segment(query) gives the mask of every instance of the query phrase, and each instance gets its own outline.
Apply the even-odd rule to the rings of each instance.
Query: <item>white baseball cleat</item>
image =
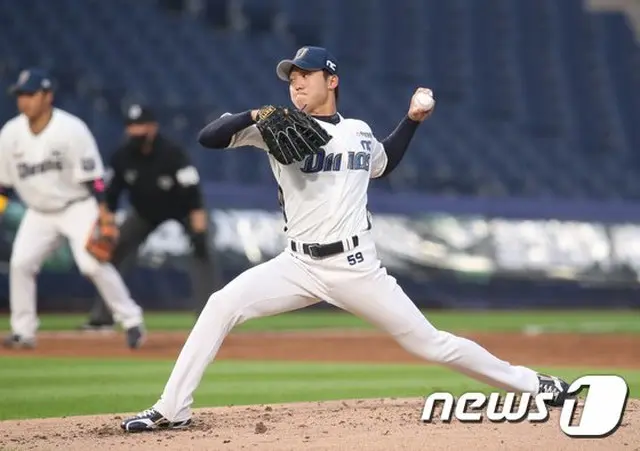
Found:
[[[144,411],[136,415],[136,416],[125,419],[121,424],[121,428],[126,432],[142,432],[163,429],[183,429],[188,427],[192,423],[192,419],[174,422],[169,421],[155,409],[151,408]]]

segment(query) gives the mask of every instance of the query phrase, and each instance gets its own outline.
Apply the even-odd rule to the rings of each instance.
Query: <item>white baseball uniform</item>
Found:
[[[34,339],[39,325],[36,310],[36,276],[46,258],[65,237],[68,241],[79,270],[91,280],[114,313],[114,317],[125,329],[142,325],[142,310],[132,299],[119,273],[109,264],[101,264],[85,250],[86,241],[98,215],[100,207],[85,183],[102,177],[104,170],[102,160],[92,133],[82,119],[55,107],[50,121],[40,133],[34,135],[25,116],[19,115],[8,121],[0,131],[0,185],[13,188],[27,207],[14,241],[10,265],[10,303],[12,332],[26,339]]]
[[[535,394],[539,388],[536,371],[500,360],[472,341],[438,330],[428,321],[381,264],[370,231],[370,216],[367,210],[367,191],[370,178],[381,176],[388,162],[385,150],[365,122],[341,117],[338,124],[318,121],[333,137],[321,154],[309,157],[302,163],[283,166],[269,155],[271,167],[280,188],[289,246],[275,258],[245,271],[222,289],[212,294],[183,347],[161,397],[153,407],[169,421],[183,421],[191,417],[192,394],[197,387],[207,366],[216,355],[225,337],[233,327],[252,318],[268,316],[301,308],[324,301],[359,316],[392,336],[408,351],[429,361],[442,364],[499,388]],[[229,147],[250,146],[267,149],[254,124],[235,134]],[[341,242],[345,251],[325,258],[314,258],[301,252],[306,244]]]

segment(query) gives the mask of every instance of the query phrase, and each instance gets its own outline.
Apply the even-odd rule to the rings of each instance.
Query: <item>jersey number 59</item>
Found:
[[[364,258],[361,252],[357,252],[357,253],[349,255],[347,258],[349,265],[355,265],[359,263],[363,262]]]

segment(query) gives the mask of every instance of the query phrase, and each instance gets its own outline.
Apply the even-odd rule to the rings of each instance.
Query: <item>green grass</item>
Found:
[[[416,365],[395,365],[253,362],[218,361],[210,367],[196,393],[195,407],[376,397],[422,397],[433,391],[446,390],[457,394],[469,390],[489,391],[489,387],[440,367]],[[25,418],[134,411],[148,407],[159,397],[173,364],[173,359],[153,361],[61,359],[51,358],[8,358],[0,358],[0,419]],[[640,333],[640,311],[514,311],[497,312],[468,311],[424,311],[425,315],[439,328],[458,332],[467,331],[515,332],[530,329],[569,332],[617,332]],[[336,310],[324,311],[302,311],[249,321],[237,329],[247,331],[269,331],[321,329],[370,329],[369,325],[356,317]],[[150,330],[189,330],[196,318],[190,313],[147,313],[146,321]],[[595,371],[584,368],[536,368],[571,379],[587,373],[614,373],[625,377],[630,386],[632,397],[640,398],[640,371],[621,370]],[[87,314],[63,315],[46,315],[41,316],[41,330],[73,330],[87,319]],[[0,316],[0,330],[8,330],[8,316]]]
[[[640,311],[528,311],[423,311],[428,319],[441,329],[455,331],[467,331],[514,332],[529,329],[562,332],[623,332],[640,333]],[[237,331],[268,331],[323,329],[335,328],[344,329],[371,329],[370,325],[357,317],[334,309],[327,311],[301,311],[252,320],[240,326]],[[190,330],[195,320],[195,316],[189,313],[177,312],[160,313],[150,312],[145,315],[147,325],[150,330]],[[73,330],[87,320],[87,314],[47,314],[41,316],[41,330]],[[9,330],[8,316],[4,315],[0,317],[0,330]]]
[[[219,361],[210,367],[196,393],[195,407],[381,397],[422,397],[434,391],[447,390],[457,394],[469,390],[491,391],[489,387],[441,367],[416,365],[324,364]],[[161,393],[173,365],[171,361],[91,360],[44,358],[0,358],[0,420],[12,419],[137,411],[151,406]],[[640,371],[611,370],[598,372],[619,374],[625,378],[630,386],[632,397],[640,397]],[[536,368],[543,371],[549,371],[572,380],[593,370],[574,368]]]

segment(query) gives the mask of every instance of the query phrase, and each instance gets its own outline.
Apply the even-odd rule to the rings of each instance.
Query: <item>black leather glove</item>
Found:
[[[287,165],[302,161],[309,155],[319,152],[320,148],[328,143],[332,138],[328,133],[317,121],[307,114],[297,109],[277,106],[268,105],[259,110],[256,126],[264,140],[269,152],[280,164]]]

